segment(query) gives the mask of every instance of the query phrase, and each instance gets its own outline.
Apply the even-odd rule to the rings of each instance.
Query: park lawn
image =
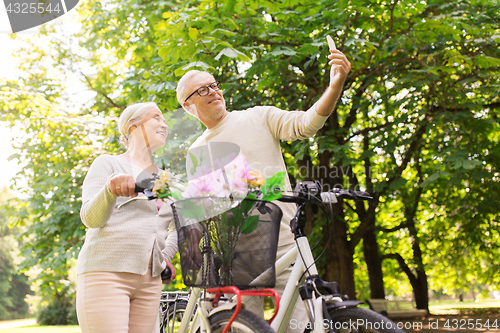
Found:
[[[469,300],[471,301],[458,302],[460,301],[434,301],[429,303],[429,309],[431,314],[459,314],[474,313],[479,314],[489,312],[500,312],[500,300],[493,300],[475,301]]]
[[[0,327],[4,324],[9,324],[13,323],[22,322],[29,320],[35,320],[37,319],[33,317],[33,318],[18,319],[6,320],[0,320]]]
[[[456,301],[431,301],[430,303],[430,307],[443,308],[448,308],[471,307],[500,307],[500,300],[483,300],[475,301],[471,300],[467,300],[462,302]]]
[[[0,333],[82,333],[78,325],[64,326],[47,326],[33,325],[29,326],[14,328],[10,328],[0,329]]]

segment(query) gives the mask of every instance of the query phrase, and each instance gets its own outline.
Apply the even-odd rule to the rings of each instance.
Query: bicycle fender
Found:
[[[226,310],[230,310],[238,304],[234,302],[228,302],[230,303],[225,303],[221,304],[217,307],[209,311],[209,312],[206,317],[209,317],[214,314],[218,312]],[[189,328],[189,332],[199,332],[203,331],[201,328],[202,324],[202,320],[203,319],[199,318],[200,314],[196,313],[193,322],[192,326]],[[242,304],[242,309],[244,309],[246,305]]]
[[[215,308],[214,308],[209,312],[208,316],[210,316],[221,311],[234,309],[233,308],[238,304],[235,302],[230,302],[226,303],[219,303],[219,305]],[[242,303],[241,309],[245,309],[245,305],[243,304]]]
[[[356,307],[359,305],[365,303],[361,301],[355,301],[349,300],[347,301],[327,303],[326,302],[327,309],[339,309],[343,308]]]

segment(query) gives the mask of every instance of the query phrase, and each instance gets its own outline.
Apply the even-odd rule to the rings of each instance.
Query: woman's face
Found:
[[[155,108],[150,108],[146,113],[143,119],[142,124],[144,132],[140,125],[134,128],[133,133],[137,139],[139,139],[145,142],[147,137],[147,142],[153,151],[163,146],[165,142],[168,133],[167,131],[168,127],[162,114],[161,111]]]

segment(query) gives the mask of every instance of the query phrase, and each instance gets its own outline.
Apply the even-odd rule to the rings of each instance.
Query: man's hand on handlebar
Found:
[[[137,196],[139,194],[135,190],[135,181],[133,176],[124,174],[119,174],[110,179],[109,184],[109,188],[112,194],[116,197],[122,196],[125,197],[130,197],[132,198]]]

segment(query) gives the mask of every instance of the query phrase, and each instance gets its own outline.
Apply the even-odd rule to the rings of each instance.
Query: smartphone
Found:
[[[327,34],[326,38],[330,49],[332,50],[336,50],[336,47],[334,42],[332,38],[328,35]]]

